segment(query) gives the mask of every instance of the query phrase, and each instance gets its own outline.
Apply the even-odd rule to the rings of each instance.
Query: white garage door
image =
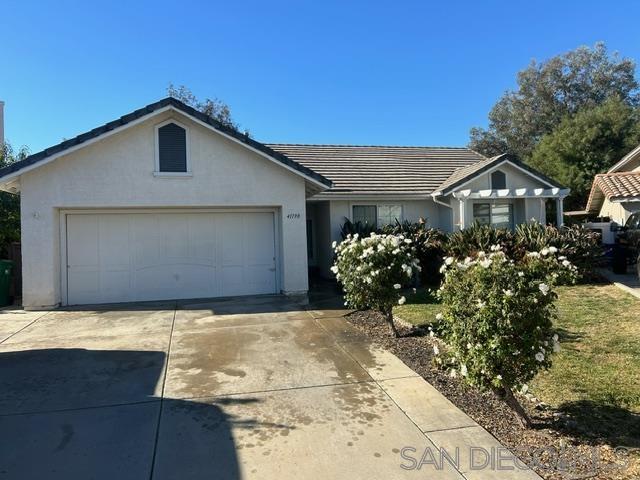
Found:
[[[67,301],[68,305],[100,303],[276,293],[276,259],[274,217],[272,212],[227,212],[221,213],[146,213],[124,214],[67,214]]]

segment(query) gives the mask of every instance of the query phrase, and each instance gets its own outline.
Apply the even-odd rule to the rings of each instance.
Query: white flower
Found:
[[[435,355],[439,355],[440,352],[438,347],[437,345],[433,345],[433,351]]]
[[[410,239],[405,239],[404,242],[406,244],[411,244],[412,242],[412,240]]]
[[[539,362],[545,361],[544,360],[544,354],[541,352],[539,352],[535,354],[535,359]]]
[[[549,292],[550,289],[549,286],[544,283],[540,283],[538,286],[539,290],[543,293],[542,294],[546,296]]]
[[[477,303],[478,308],[482,309],[483,308],[485,307],[486,303],[480,300],[478,300]]]
[[[557,253],[558,249],[556,247],[552,246],[549,247],[549,252],[553,254]]]
[[[517,272],[517,273],[519,277],[523,277],[524,276],[524,272],[520,271]]]
[[[398,304],[401,305],[405,304],[406,300],[407,299],[403,296],[398,300]]]
[[[552,337],[552,339],[554,342],[558,342],[559,338],[558,334],[554,334]]]
[[[468,373],[466,365],[462,364],[461,367],[460,372],[462,376],[466,377]]]
[[[560,256],[559,255],[558,260],[566,260],[566,256]]]
[[[535,258],[540,257],[540,253],[536,252],[529,252],[528,251],[527,256]]]
[[[438,320],[442,320],[443,318],[443,314],[441,313],[437,313],[435,317],[437,321]]]
[[[466,347],[467,349],[471,349],[472,347],[471,343],[467,343]]]
[[[503,290],[504,295],[508,297],[512,297],[513,296],[513,292],[509,289],[505,290]]]
[[[396,283],[396,284],[393,285],[393,288],[397,290],[401,288],[401,285]]]
[[[572,264],[567,260],[566,259],[562,261],[562,265],[566,267],[570,266]]]
[[[332,243],[332,248],[333,248],[335,249],[337,245],[337,243],[338,242],[334,241]]]
[[[490,247],[491,251],[496,252],[496,251],[500,251],[502,248],[499,244],[495,244]]]
[[[451,369],[450,373],[450,377],[452,378],[456,378],[457,374],[456,370],[455,369]]]
[[[526,394],[529,388],[528,385],[524,384],[523,384],[520,390],[520,392],[522,395]]]
[[[496,379],[500,381],[502,380],[502,377],[499,373],[496,377]]]
[[[550,251],[547,247],[543,248],[540,252],[541,255],[544,256],[548,255],[550,252]]]
[[[483,260],[482,260],[478,263],[484,268],[488,268],[491,264],[492,263],[491,259],[485,259]]]
[[[454,260],[453,257],[446,257],[444,260],[445,265],[449,266],[450,265],[452,264]]]
[[[335,274],[339,273],[338,272],[338,267],[334,265],[334,266],[331,267],[331,271]]]

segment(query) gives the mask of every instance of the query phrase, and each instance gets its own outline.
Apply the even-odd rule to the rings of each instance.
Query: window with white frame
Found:
[[[352,220],[355,223],[367,224],[376,228],[380,228],[389,225],[394,224],[398,221],[402,221],[402,206],[397,204],[380,204],[376,205],[353,205]]]
[[[164,123],[156,126],[156,172],[162,174],[174,175],[189,174],[188,144],[188,133],[186,127],[173,121],[168,121]]]
[[[473,203],[473,216],[474,222],[485,225],[490,225],[495,228],[508,229],[513,229],[514,224],[513,219],[513,205],[510,203],[500,203],[496,204],[484,203]]]

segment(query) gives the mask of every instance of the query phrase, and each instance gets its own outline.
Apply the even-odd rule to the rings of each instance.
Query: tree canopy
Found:
[[[616,53],[610,55],[604,43],[598,43],[592,48],[584,46],[539,63],[534,61],[524,70],[517,74],[517,89],[505,92],[489,112],[489,128],[471,128],[469,147],[487,156],[508,152],[516,155],[524,161],[528,160],[542,137],[552,132],[566,117],[571,116],[586,108],[592,108],[602,104],[612,97],[616,97],[629,106],[637,106],[640,102],[639,86],[635,76],[635,62],[626,58],[620,58]]]
[[[20,240],[20,199],[18,195],[12,194],[5,192],[0,192],[0,256],[2,256],[6,247],[12,242]],[[25,158],[29,154],[29,150],[25,147],[15,150],[9,143],[0,144],[0,168]]]
[[[167,88],[167,95],[172,97],[221,122],[222,124],[235,130],[240,130],[239,125],[233,120],[229,106],[218,98],[200,100],[194,95],[190,89],[183,85],[176,87],[171,82]],[[249,134],[245,130],[245,134]]]
[[[582,47],[539,63],[535,61],[517,75],[518,88],[503,95],[489,112],[489,128],[471,128],[469,147],[487,156],[509,152],[573,190],[567,201],[567,208],[583,208],[594,176],[605,171],[640,142],[640,88],[635,76],[635,62],[615,53],[610,54],[603,43],[597,43],[593,48]]]
[[[617,97],[612,97],[601,105],[581,110],[573,116],[566,116],[553,131],[542,138],[532,153],[529,163],[534,167],[555,179],[572,190],[571,196],[567,199],[567,208],[579,208],[584,206],[595,175],[604,172],[640,143],[640,111]]]

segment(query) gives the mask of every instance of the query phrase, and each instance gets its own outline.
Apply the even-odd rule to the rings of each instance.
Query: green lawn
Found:
[[[549,371],[539,374],[530,385],[532,393],[541,400],[555,407],[560,407],[570,410],[584,410],[585,405],[590,404],[591,410],[595,407],[636,413],[640,413],[640,301],[612,285],[579,285],[559,289],[558,311],[559,317],[556,327],[560,333],[562,350],[554,356],[553,366]],[[401,318],[417,325],[434,322],[440,306],[425,294],[407,295],[407,303],[396,308],[395,313]]]

